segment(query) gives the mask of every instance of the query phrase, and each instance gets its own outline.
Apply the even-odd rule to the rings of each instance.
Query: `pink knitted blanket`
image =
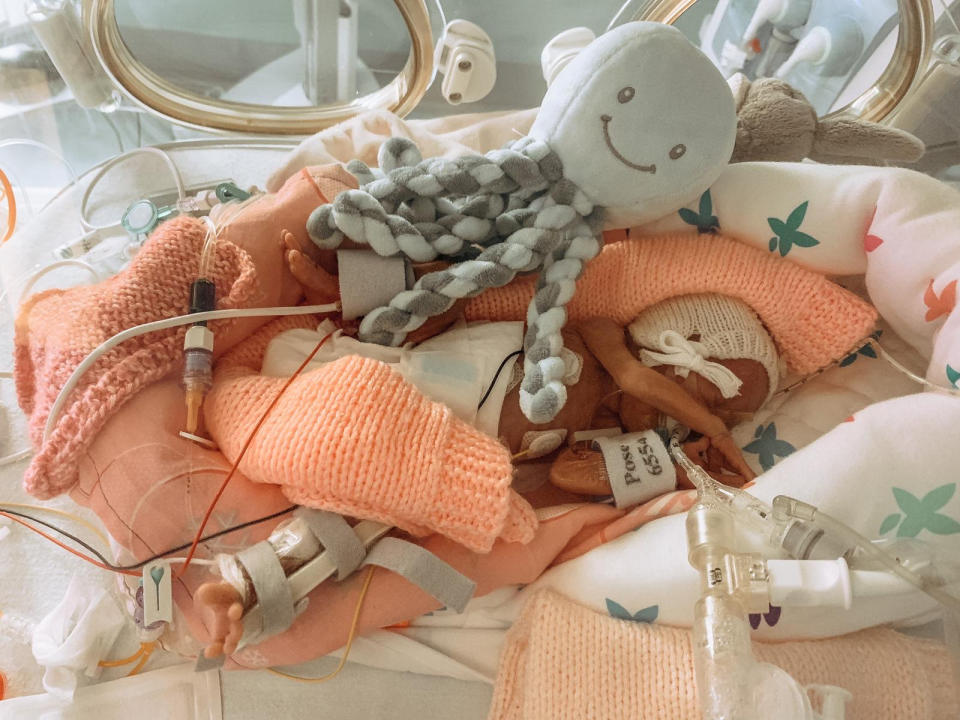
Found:
[[[547,590],[530,598],[518,622],[510,630],[502,653],[489,720],[580,720],[584,718],[690,720],[702,718],[697,703],[690,632],[686,630],[614,619],[583,607]],[[909,637],[888,629],[876,628],[841,637],[821,640],[753,644],[756,659],[780,666],[802,684],[833,684],[847,689],[855,696],[847,706],[847,720],[952,720],[960,716],[960,698],[953,680],[949,652],[937,641]]]

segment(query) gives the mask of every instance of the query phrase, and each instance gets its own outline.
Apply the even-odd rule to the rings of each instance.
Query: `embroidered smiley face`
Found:
[[[629,160],[618,150],[611,139],[609,126],[613,118],[608,113],[600,116],[603,129],[603,136],[607,146],[614,157],[628,167],[643,172],[655,174],[657,170],[657,164],[643,164]],[[633,86],[624,86],[617,94],[617,99],[620,104],[625,104],[633,100],[637,94]],[[678,160],[686,154],[687,147],[682,143],[677,143],[666,153],[670,160]]]

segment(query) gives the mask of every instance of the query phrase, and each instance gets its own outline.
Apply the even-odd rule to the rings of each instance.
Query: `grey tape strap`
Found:
[[[622,508],[633,506],[675,489],[677,482],[676,470],[668,451],[655,429],[612,437],[598,437],[593,440],[593,445],[601,450],[616,506]]]
[[[362,565],[375,565],[395,572],[422,589],[447,607],[462,613],[477,587],[474,582],[432,553],[418,545],[396,538],[388,537],[379,541],[371,550]]]
[[[295,516],[303,520],[320,543],[337,569],[337,579],[342,580],[352,574],[361,564],[366,553],[363,543],[343,517],[331,512],[315,509],[300,507],[295,512]]]
[[[350,320],[363,316],[372,310],[388,303],[397,295],[407,289],[407,267],[404,257],[382,257],[369,250],[338,250],[338,275],[343,319]]]
[[[266,541],[262,541],[236,554],[237,559],[247,571],[256,593],[263,620],[263,635],[268,636],[283,632],[293,623],[295,612],[291,590],[282,567],[271,545]]]

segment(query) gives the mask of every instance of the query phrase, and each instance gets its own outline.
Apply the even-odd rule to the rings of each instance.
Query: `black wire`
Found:
[[[71,540],[89,551],[103,564],[111,567],[111,569],[117,569],[97,550],[86,542],[67,531],[56,526],[49,522],[22,512],[10,509],[0,507],[0,511],[4,513],[26,519],[44,526]]]
[[[482,407],[489,397],[498,380],[500,373],[502,372],[509,360],[521,354],[523,350],[516,350],[505,357],[501,363],[495,374],[493,379],[478,405],[478,410]]]
[[[0,511],[38,523],[68,538],[91,552],[100,562],[114,571],[138,570],[150,563],[171,554],[191,547],[193,543],[189,542],[177,547],[166,550],[134,564],[122,566],[112,564],[97,550],[81,539],[49,522],[18,511],[6,508],[0,505]],[[206,542],[236,531],[276,518],[293,511],[298,506],[290,506],[284,510],[225,529],[201,538],[200,542]]]

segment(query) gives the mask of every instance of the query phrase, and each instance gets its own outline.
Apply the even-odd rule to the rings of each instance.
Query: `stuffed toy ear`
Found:
[[[803,95],[781,80],[768,78],[752,81],[739,72],[728,81],[736,100],[737,123],[736,142],[730,162],[764,161],[797,162],[808,156],[817,126],[816,114]]]
[[[925,151],[924,143],[911,134],[899,129],[852,118],[821,119],[816,132],[809,157],[820,162],[831,163],[852,162],[862,164],[876,164],[882,161],[897,163],[912,163],[920,159]]]
[[[905,131],[853,118],[818,119],[814,109],[803,95],[782,80],[766,78],[752,82],[739,72],[728,81],[736,102],[737,136],[731,162],[762,161],[797,162],[807,157],[820,162],[834,164],[879,164],[883,162],[908,163],[917,161],[924,153],[924,143]]]

